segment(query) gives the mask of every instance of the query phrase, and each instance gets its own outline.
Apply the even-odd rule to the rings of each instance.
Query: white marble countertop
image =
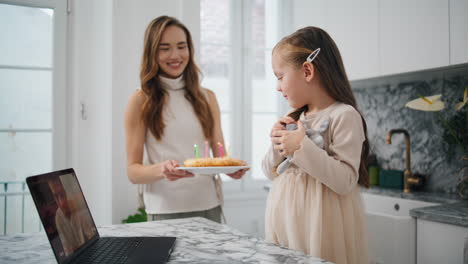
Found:
[[[317,258],[306,255],[301,252],[284,248],[268,243],[261,239],[247,235],[228,226],[219,224],[202,218],[189,218],[183,219],[138,223],[134,224],[104,226],[98,228],[100,236],[173,236],[177,237],[176,245],[168,263],[208,263],[212,264],[221,263],[305,263],[311,264],[320,263],[330,263]],[[4,264],[11,263],[56,263],[52,250],[44,232],[28,234],[21,234],[13,236],[0,236],[0,263]]]

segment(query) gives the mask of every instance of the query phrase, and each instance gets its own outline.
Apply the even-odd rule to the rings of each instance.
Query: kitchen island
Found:
[[[320,259],[309,256],[301,252],[288,249],[266,242],[262,239],[247,235],[226,225],[219,224],[203,218],[188,218],[182,219],[104,226],[98,228],[100,236],[173,236],[177,237],[176,245],[168,263],[292,263],[306,263],[310,264],[323,263],[331,263]],[[44,232],[28,234],[22,234],[11,236],[0,236],[0,264],[12,263],[18,264],[23,263],[56,263],[52,250]]]

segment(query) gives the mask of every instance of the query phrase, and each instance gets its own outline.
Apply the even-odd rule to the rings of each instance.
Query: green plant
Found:
[[[147,220],[147,215],[144,209],[139,207],[138,212],[140,212],[133,215],[130,215],[125,219],[122,220],[122,223],[125,224],[129,223],[146,222]]]
[[[447,144],[448,149],[447,153],[450,160],[453,158],[456,152],[456,148],[460,147],[465,157],[468,157],[468,108],[464,106],[464,108],[458,111],[453,115],[445,120],[447,125],[444,125],[444,130],[442,135],[443,139]],[[451,132],[449,128],[453,129]]]
[[[458,176],[457,191],[460,196],[461,197],[468,200],[468,166],[466,166],[462,168],[458,174]],[[468,161],[468,157],[463,157],[464,162]]]
[[[464,155],[468,156],[468,109],[465,107],[468,103],[468,85],[464,91],[464,96],[463,100],[455,105],[456,112],[446,120],[439,112],[445,108],[444,104],[440,99],[442,95],[437,95],[426,97],[419,95],[419,99],[416,99],[407,103],[406,107],[417,110],[424,111],[429,111],[436,112],[444,128],[443,139],[448,145],[448,156],[453,157],[456,148],[459,147],[462,149]]]
[[[431,111],[436,112],[442,124],[444,129],[442,137],[448,146],[448,150],[447,154],[450,161],[454,155],[458,146],[463,152],[462,160],[465,164],[458,174],[458,181],[456,187],[458,194],[464,199],[468,199],[468,177],[466,174],[467,167],[465,162],[468,161],[468,110],[466,106],[468,103],[468,86],[466,86],[464,92],[463,100],[455,105],[456,112],[447,119],[446,119],[438,112],[445,108],[444,103],[440,100],[441,95],[430,96],[430,97],[419,96],[420,98],[407,103],[406,107],[422,111]]]

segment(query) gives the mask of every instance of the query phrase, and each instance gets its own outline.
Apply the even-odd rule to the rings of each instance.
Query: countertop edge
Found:
[[[432,203],[443,204],[453,203],[458,202],[463,200],[454,194],[439,193],[425,192],[416,192],[404,193],[403,190],[397,189],[389,189],[385,188],[373,187],[368,188],[360,187],[361,193],[366,193],[391,197],[419,201]]]
[[[463,227],[468,227],[468,202],[461,202],[459,203],[451,203],[434,206],[425,207],[417,208],[410,210],[410,216],[414,217],[414,218],[428,221],[446,224],[458,226]],[[459,215],[447,214],[446,211],[448,209],[453,211],[459,212],[464,215]],[[437,210],[441,210],[443,212],[438,213]]]

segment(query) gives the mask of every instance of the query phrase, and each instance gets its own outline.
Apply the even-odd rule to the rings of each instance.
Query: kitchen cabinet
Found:
[[[366,214],[369,236],[369,259],[372,264],[396,263],[405,264],[415,264],[416,244],[415,224],[414,220],[409,217],[400,217],[378,214],[368,211]]]
[[[381,75],[385,75],[426,69],[445,66],[449,65],[449,23],[448,0],[380,0],[379,16],[380,30],[381,70]]]
[[[468,17],[468,0],[365,0],[351,1],[340,0],[322,1],[294,0],[293,5],[293,14],[294,30],[307,26],[317,26],[323,28],[332,36],[341,52],[349,79],[354,80],[428,69],[468,62]]]
[[[369,261],[373,264],[388,264],[392,263],[407,264],[416,264],[416,221],[409,213],[410,209],[435,205],[434,203],[430,203],[371,194],[363,193],[363,200],[368,229],[369,247]]]
[[[346,1],[342,0],[320,1],[311,1],[295,0],[293,9],[295,25],[296,29],[308,26],[316,26],[322,28],[328,32],[337,44],[343,59],[348,78],[352,80],[368,78],[379,75],[379,53],[378,36],[379,32],[378,21],[378,1],[372,0]]]
[[[338,1],[327,1],[329,13],[334,13],[334,17],[329,15],[327,23],[326,29],[335,41],[341,53],[345,66],[346,71],[349,79],[363,79],[379,75],[379,53],[378,38],[379,34],[378,19],[378,1],[372,0],[359,0],[357,5],[355,1]]]
[[[417,219],[417,263],[422,264],[458,263],[463,263],[463,258],[464,242],[468,235],[468,228],[464,227]]]
[[[467,63],[468,61],[468,0],[450,0],[449,4],[450,10],[450,64],[454,64]]]

